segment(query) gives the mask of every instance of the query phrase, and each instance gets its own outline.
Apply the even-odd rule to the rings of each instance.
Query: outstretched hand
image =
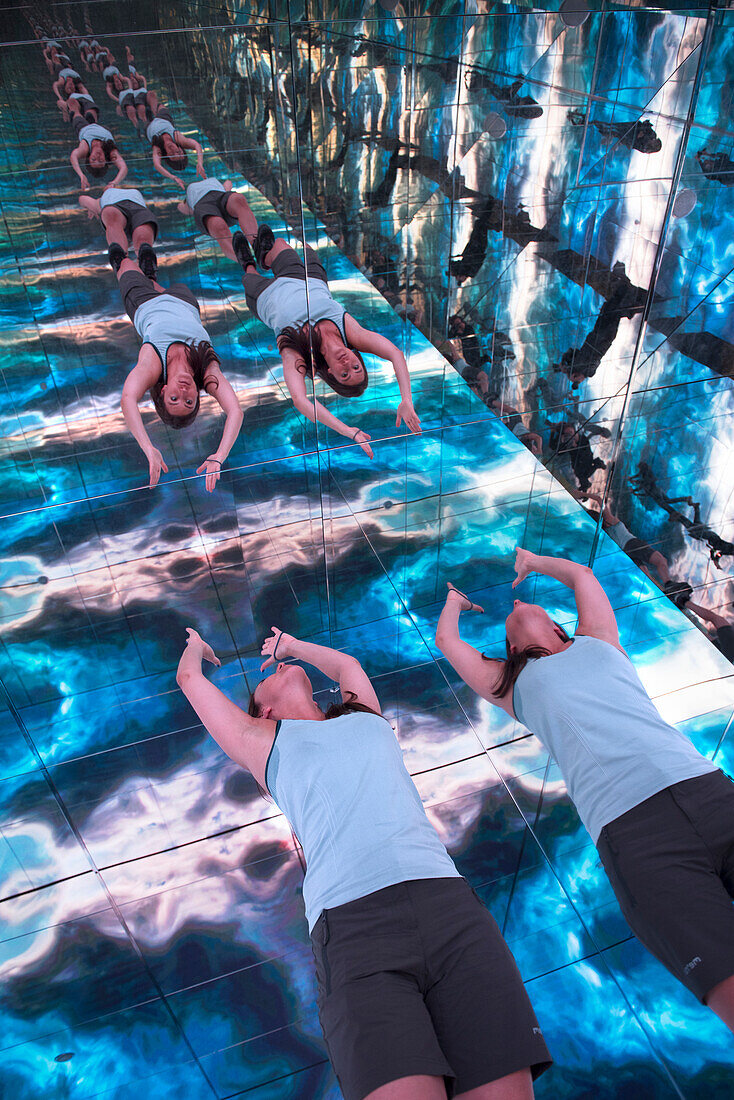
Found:
[[[481,613],[485,613],[483,607],[471,601],[469,597],[455,587],[451,582],[447,582],[448,593],[447,598],[462,604],[461,610],[474,611]]]
[[[206,479],[205,486],[208,493],[213,491],[221,474],[221,461],[210,455],[197,469],[197,474],[206,473]]]
[[[264,639],[261,649],[261,655],[267,658],[260,667],[260,672],[275,664],[278,659],[286,657],[290,655],[287,650],[287,642],[292,641],[292,637],[275,626],[271,627],[272,635]]]
[[[160,451],[154,448],[147,452],[147,456],[149,463],[149,473],[150,475],[149,488],[153,488],[158,484],[161,472],[168,472],[168,468]]]
[[[196,630],[192,628],[186,628],[187,636],[187,646],[199,652],[200,657],[208,661],[217,667],[221,667],[221,662],[214,652],[211,646],[203,640]]]
[[[371,436],[362,430],[355,430],[353,437],[354,440],[371,460],[373,457],[373,451],[370,445]]]
[[[531,573],[535,571],[535,555],[531,552],[516,546],[516,557],[514,565],[517,575],[512,584],[513,589],[527,577]]]
[[[400,426],[403,421],[412,433],[416,434],[421,433],[421,425],[420,420],[415,411],[412,402],[408,401],[401,401],[397,411],[396,427]]]
[[[203,165],[203,161],[197,162],[197,167],[196,171],[198,176],[203,179],[206,179],[206,172]]]

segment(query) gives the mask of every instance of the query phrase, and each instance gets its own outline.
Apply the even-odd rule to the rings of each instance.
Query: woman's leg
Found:
[[[100,201],[86,194],[80,195],[78,200],[80,205],[84,207],[89,213],[90,218],[95,216],[100,217]]]
[[[482,1086],[457,1094],[454,1100],[533,1100],[534,1093],[530,1069],[523,1069]]]
[[[149,89],[146,94],[146,99],[145,101],[153,116],[155,117],[161,105],[156,93]]]
[[[229,228],[223,218],[213,215],[206,219],[205,226],[207,232],[219,245],[225,255],[231,259],[236,260],[236,256],[232,244],[232,237]]]
[[[670,580],[670,574],[667,560],[659,551],[655,551],[650,555],[649,563],[656,571],[662,582],[665,583]]]
[[[251,244],[254,242],[258,227],[256,219],[245,196],[233,191],[229,195],[227,201],[227,212],[231,217],[236,217],[240,228]]]
[[[118,244],[126,253],[128,249],[128,241],[126,231],[127,220],[124,214],[116,207],[111,205],[104,208],[101,214],[102,225],[103,224],[108,245]]]
[[[276,257],[283,251],[292,247],[285,239],[277,237],[271,249],[265,254],[263,266],[268,269],[272,267],[272,264]]]
[[[132,238],[132,244],[138,253],[142,245],[147,244],[152,246],[155,240],[155,233],[153,224],[149,222],[138,226],[133,229]]]
[[[734,1032],[734,975],[715,986],[708,995],[706,999],[707,1006]]]
[[[134,104],[128,102],[125,106],[124,113],[133,126],[137,126],[138,116]]]
[[[446,1100],[446,1091],[443,1079],[440,1077],[423,1075],[415,1075],[398,1079],[378,1088],[367,1095],[364,1100]]]

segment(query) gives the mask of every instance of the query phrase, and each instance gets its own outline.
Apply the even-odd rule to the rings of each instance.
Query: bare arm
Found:
[[[449,584],[449,592],[438,622],[436,634],[436,645],[466,684],[481,697],[505,710],[514,718],[511,689],[502,696],[495,695],[494,686],[498,682],[503,666],[502,660],[486,660],[479,651],[461,639],[459,631],[459,618],[462,610],[483,610]]]
[[[275,734],[276,722],[269,719],[251,717],[206,679],[202,670],[202,658],[217,665],[221,664],[211,649],[194,630],[189,629],[187,644],[178,666],[176,681],[207,731],[227,755],[236,763],[252,772],[258,782],[264,786],[265,780],[264,774],[268,748]]]
[[[160,360],[151,345],[145,343],[140,351],[137,363],[126,379],[122,390],[121,407],[126,425],[148,460],[150,477],[149,487],[153,488],[158,482],[161,471],[168,472],[168,468],[164,462],[161,453],[152,444],[143,423],[138,404],[148,389],[154,384],[161,372]]]
[[[70,162],[82,185],[82,190],[87,190],[89,186],[88,181],[81,168],[79,162],[80,157],[88,147],[86,141],[81,141],[77,147],[72,152],[70,156]]]
[[[197,161],[197,173],[203,178],[205,178],[205,173],[203,167],[203,150],[201,144],[194,140],[183,135],[177,131],[175,139],[182,148],[195,150]]]
[[[267,658],[262,667],[268,667],[284,657],[291,657],[309,664],[318,669],[331,679],[338,682],[343,700],[347,701],[350,697],[381,714],[379,701],[370,680],[358,660],[350,655],[331,648],[303,641],[281,631],[276,627],[272,627],[273,635],[264,641],[261,653]]]
[[[401,398],[398,422],[403,419],[412,432],[419,433],[421,429],[420,422],[413,408],[410,376],[404,355],[392,342],[380,334],[363,327],[349,314],[345,314],[344,322],[346,335],[350,343],[359,351],[365,351],[390,362],[393,368],[399,387]]]
[[[317,400],[311,401],[307,395],[305,378],[295,363],[302,362],[296,354],[289,349],[285,349],[281,354],[284,370],[284,380],[297,410],[314,423],[319,422],[347,438],[356,440],[369,457],[373,458],[373,452],[369,444],[370,436],[356,428],[348,426],[332,414]]]
[[[197,473],[206,473],[206,488],[210,493],[214,489],[221,473],[221,468],[237,438],[243,419],[243,414],[236,394],[231,385],[217,366],[209,368],[205,381],[205,387],[208,393],[215,398],[225,414],[225,423],[220,443],[216,451],[198,468]],[[219,385],[209,388],[209,383],[215,380]]]
[[[106,81],[106,93],[110,99],[117,104],[119,104],[118,96],[112,89],[110,83]]]
[[[573,590],[578,614],[577,633],[598,638],[607,642],[624,652],[620,644],[616,619],[608,597],[590,568],[567,559],[537,555],[518,547],[515,566],[518,575],[513,583],[513,588],[533,572],[551,577]]]
[[[121,182],[126,177],[128,169],[126,163],[119,153],[116,150],[111,153],[111,161],[118,169],[117,174],[111,182],[110,186],[115,186]]]
[[[177,183],[181,188],[185,190],[185,186],[182,180],[176,176],[163,166],[160,150],[155,145],[152,149],[152,158],[155,169],[160,174]]]

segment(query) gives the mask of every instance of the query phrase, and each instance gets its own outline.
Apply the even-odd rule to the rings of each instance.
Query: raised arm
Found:
[[[111,154],[111,161],[117,169],[117,174],[108,186],[116,186],[126,177],[128,169],[126,163],[117,150],[114,150]]]
[[[81,183],[81,189],[84,191],[89,189],[89,183],[80,166],[79,161],[80,156],[84,154],[84,152],[87,148],[87,143],[82,140],[72,152],[70,156],[70,162]]]
[[[261,786],[265,787],[265,770],[268,752],[275,734],[276,722],[270,719],[251,717],[206,679],[202,670],[202,659],[219,666],[220,662],[209,645],[203,641],[195,630],[187,628],[187,644],[178,666],[176,681],[207,731],[234,762],[249,770]]]
[[[138,404],[146,392],[157,380],[161,371],[160,359],[151,345],[145,343],[140,351],[137,363],[126,379],[122,389],[121,406],[126,425],[148,460],[150,478],[149,487],[153,489],[158,483],[161,471],[169,472],[160,451],[153,446],[144,427]]]
[[[379,714],[381,710],[377,696],[369,678],[358,660],[350,655],[331,648],[303,641],[285,633],[276,627],[272,627],[273,634],[264,641],[262,648],[262,654],[267,657],[260,669],[268,667],[285,657],[291,657],[309,664],[318,669],[331,679],[339,683],[340,690],[344,701],[351,699],[369,707]]]
[[[158,173],[173,181],[184,190],[186,189],[183,181],[163,166],[160,151],[156,145],[152,149],[152,158],[154,167]]]
[[[193,139],[189,138],[177,131],[175,135],[175,140],[182,148],[195,150],[197,161],[197,174],[202,178],[206,178],[206,174],[203,167],[203,150],[201,144]]]
[[[459,631],[459,619],[462,611],[477,611],[481,613],[483,609],[474,603],[449,582],[447,598],[438,622],[435,641],[437,646],[465,683],[478,695],[505,710],[513,717],[511,690],[500,696],[496,695],[494,689],[502,673],[503,661],[485,658],[479,651],[461,639]]]
[[[360,429],[346,425],[331,413],[317,400],[311,401],[307,395],[305,377],[297,367],[297,363],[304,363],[292,349],[284,349],[281,353],[284,371],[284,379],[296,409],[313,422],[321,423],[342,435],[357,442],[370,459],[374,455],[369,443],[371,437]]]
[[[216,451],[197,469],[197,473],[206,473],[206,490],[212,492],[221,474],[221,468],[238,436],[243,418],[243,413],[237,396],[231,385],[223,375],[218,365],[208,368],[205,384],[206,391],[215,398],[225,414],[226,418],[220,443]]]
[[[404,355],[390,340],[378,333],[364,328],[349,314],[344,314],[345,332],[350,343],[356,350],[371,353],[391,363],[397,379],[401,397],[397,418],[396,427],[403,420],[408,428],[415,433],[420,433],[421,429],[420,421],[413,406],[409,372]]]
[[[573,590],[578,614],[577,634],[600,638],[624,652],[620,644],[616,619],[607,595],[590,567],[562,558],[537,555],[517,547],[515,566],[517,576],[513,583],[513,589],[532,572],[551,577]]]

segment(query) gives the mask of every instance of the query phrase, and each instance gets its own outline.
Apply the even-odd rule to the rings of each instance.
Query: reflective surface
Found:
[[[361,323],[390,337],[407,355],[422,436],[394,427],[398,390],[383,362],[371,359],[372,387],[353,403],[318,390],[329,409],[373,435],[374,458],[299,416],[288,397],[271,332],[247,311],[239,269],[175,209],[181,192],[154,174],[146,145],[115,111],[99,73],[84,74],[129,166],[128,185],[140,187],[160,220],[159,259],[164,278],[191,284],[245,414],[242,429],[213,495],[193,471],[218,440],[222,423],[209,402],[188,432],[172,432],[144,413],[171,472],[149,491],[143,457],[123,425],[118,397],[139,345],[122,309],[99,226],[78,207],[70,138],[24,9],[4,11],[0,258],[3,278],[2,781],[3,1094],[14,1097],[175,1096],[339,1097],[318,1027],[312,962],[300,896],[301,854],[281,814],[205,735],[173,679],[188,624],[213,644],[223,664],[211,677],[242,706],[257,678],[259,642],[272,624],[356,654],[373,679],[429,813],[459,867],[490,907],[515,954],[556,1063],[536,1087],[538,1097],[729,1097],[734,1081],[731,1035],[632,938],[554,765],[522,727],[475,699],[436,652],[432,635],[449,578],[487,609],[466,625],[466,638],[491,655],[502,655],[515,545],[592,562],[616,609],[622,641],[661,710],[724,768],[732,772],[730,665],[706,638],[730,619],[731,447],[732,13],[603,8],[571,28],[554,12],[501,5],[369,6],[357,22],[352,4],[267,5],[92,5],[93,32],[120,58],[126,44],[182,130],[203,143],[207,174],[231,178],[261,219],[318,247],[336,296]],[[664,556],[647,578],[566,490],[596,493],[630,531]],[[526,590],[570,630],[575,620],[569,592],[537,578]],[[73,3],[47,16],[83,28],[86,9]],[[662,591],[666,568],[674,596],[700,609],[688,619]]]

